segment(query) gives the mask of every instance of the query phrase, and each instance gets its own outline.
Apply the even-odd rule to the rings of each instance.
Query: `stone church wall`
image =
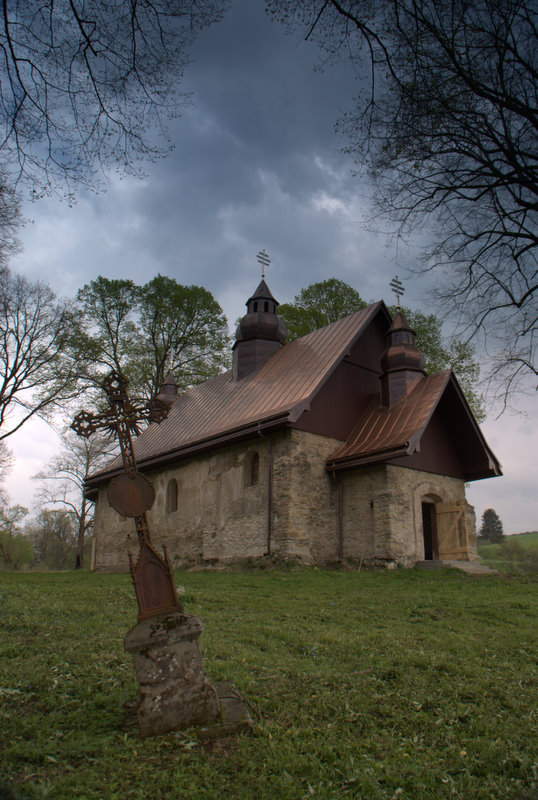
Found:
[[[435,502],[464,502],[464,481],[392,465],[384,465],[338,473],[334,478],[325,471],[326,460],[339,444],[337,440],[304,431],[289,429],[267,437],[261,436],[174,464],[146,474],[156,490],[156,499],[148,517],[153,544],[159,548],[165,543],[174,567],[203,563],[223,563],[262,556],[270,550],[271,554],[321,564],[337,561],[339,553],[339,481],[343,489],[343,557],[358,562],[380,564],[390,562],[411,564],[424,558],[421,509],[422,500],[428,496]],[[133,519],[123,519],[108,503],[105,488],[99,492],[95,519],[96,553],[95,569],[99,571],[127,571],[129,550],[136,556],[138,545]],[[173,478],[178,484],[178,510],[167,510],[167,487]],[[467,507],[468,529],[472,529],[470,555],[476,557],[473,510]],[[268,454],[271,459],[271,525],[268,531]],[[252,466],[257,453],[257,466]]]
[[[422,524],[422,502],[465,504],[465,514],[469,546],[468,558],[477,558],[474,509],[466,503],[464,482],[459,479],[388,464],[354,470],[343,474],[344,494],[344,557],[373,564],[395,563],[405,565],[411,565],[424,559],[424,546]]]

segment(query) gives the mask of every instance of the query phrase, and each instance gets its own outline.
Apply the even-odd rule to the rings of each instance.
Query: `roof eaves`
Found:
[[[326,471],[330,472],[348,469],[358,466],[364,466],[372,464],[383,463],[394,458],[402,456],[409,455],[410,442],[404,442],[404,443],[386,448],[332,460],[329,459],[326,464]]]
[[[155,466],[171,462],[217,447],[247,438],[263,430],[279,428],[287,424],[290,420],[288,411],[280,414],[271,416],[262,421],[258,421],[239,426],[225,433],[221,433],[175,448],[167,453],[162,453],[139,460],[137,465],[140,471],[148,470]],[[122,472],[123,465],[112,469],[102,471],[91,476],[86,480],[85,486],[89,489],[97,486]]]
[[[483,434],[473,414],[468,402],[454,373],[450,369],[450,381],[457,393],[464,409],[467,415],[468,419],[486,452],[488,457],[488,465],[495,476],[502,476],[502,469],[500,463],[487,443]],[[467,480],[474,480],[471,477]]]

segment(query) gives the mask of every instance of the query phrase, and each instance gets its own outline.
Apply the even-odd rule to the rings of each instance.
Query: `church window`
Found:
[[[264,311],[267,312],[268,312],[269,308],[269,305],[267,301],[265,302],[264,303]]]
[[[178,484],[176,479],[171,479],[168,483],[167,488],[166,505],[167,513],[171,513],[177,511],[178,507]]]
[[[253,486],[259,483],[259,453],[255,451],[250,453],[245,460],[245,486]]]
[[[253,304],[253,311],[254,313],[258,311],[258,303],[255,301]]]

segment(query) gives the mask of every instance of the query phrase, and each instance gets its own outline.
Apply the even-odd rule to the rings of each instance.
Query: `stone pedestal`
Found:
[[[216,723],[222,717],[216,691],[205,674],[198,640],[203,629],[202,622],[196,617],[179,611],[145,619],[127,633],[124,643],[125,649],[133,654],[139,686],[137,710],[138,725],[142,736],[158,735],[174,729]]]

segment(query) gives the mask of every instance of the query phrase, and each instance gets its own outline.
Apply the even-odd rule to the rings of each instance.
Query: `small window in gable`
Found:
[[[178,507],[178,484],[176,479],[171,479],[168,483],[167,487],[166,506],[167,513],[172,513],[177,511]]]
[[[255,486],[259,481],[259,456],[258,452],[251,452],[245,460],[245,486]]]

